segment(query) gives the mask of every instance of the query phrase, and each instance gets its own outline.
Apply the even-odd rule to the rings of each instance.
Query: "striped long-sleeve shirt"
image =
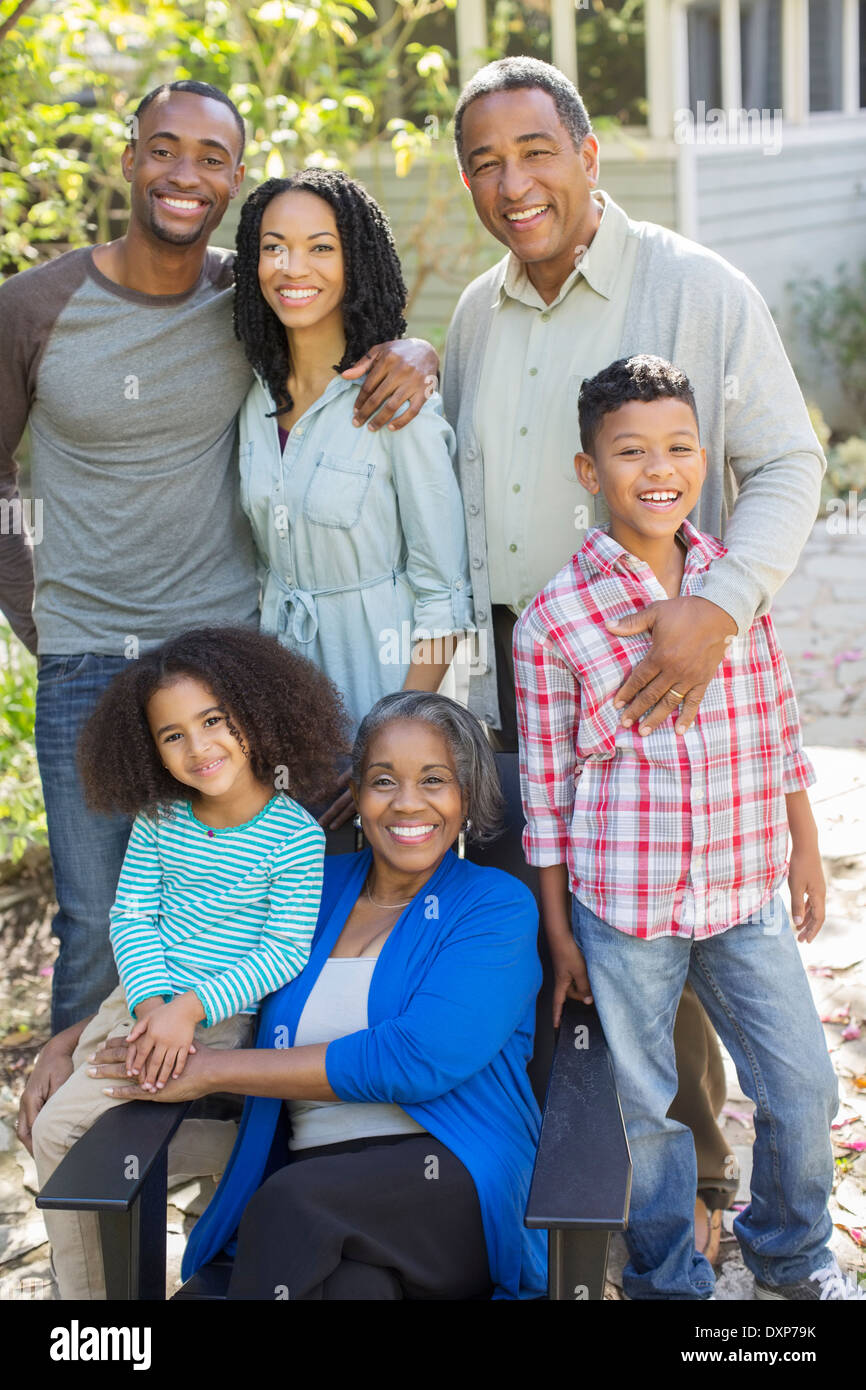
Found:
[[[528,862],[541,867],[567,863],[572,894],[610,925],[637,937],[676,935],[710,936],[746,919],[768,902],[785,876],[787,843],[786,795],[812,784],[815,774],[802,748],[796,702],[790,676],[769,616],[758,618],[746,633],[733,639],[715,677],[708,686],[692,727],[681,737],[674,732],[678,709],[646,738],[622,726],[613,698],[632,669],[650,648],[651,633],[615,637],[603,624],[668,596],[648,564],[629,553],[601,529],[591,529],[580,551],[523,613],[515,628],[514,647],[522,793],[527,822],[523,843]],[[683,521],[681,533],[688,546],[681,594],[700,594],[712,564],[726,553],[723,545]]]
[[[193,989],[204,1008],[207,1027],[239,1013],[254,1013],[260,1000],[295,977],[306,964],[320,903],[324,850],[324,833],[309,814],[284,794],[278,794],[250,823],[213,831],[197,820],[188,801],[173,803],[170,814],[138,815],[132,830],[111,915],[111,942],[131,1012],[146,997],[161,995],[166,999]]]

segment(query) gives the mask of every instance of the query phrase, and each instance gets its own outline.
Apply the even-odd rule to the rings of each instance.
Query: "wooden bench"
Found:
[[[535,1051],[527,1070],[544,1115],[525,1218],[525,1226],[549,1231],[548,1297],[553,1300],[603,1299],[610,1233],[627,1227],[631,1163],[608,1050],[595,1008],[567,1001],[557,1038],[551,1025],[552,971],[542,932],[538,942],[545,976],[537,1003]],[[108,1300],[165,1300],[165,1245],[168,1143],[192,1106],[134,1101],[105,1113],[63,1160],[36,1200],[39,1208],[95,1211],[99,1216]],[[466,849],[472,861],[503,869],[527,884],[538,898],[537,872],[524,861],[521,840],[523,825],[516,754],[495,755],[506,802],[505,834],[488,847]],[[173,1296],[177,1299],[212,1300],[225,1298],[232,1261],[224,1255],[201,1270]],[[127,1176],[130,1155],[135,1155],[137,1176]]]

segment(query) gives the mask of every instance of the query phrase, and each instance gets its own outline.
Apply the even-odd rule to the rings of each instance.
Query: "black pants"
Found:
[[[479,1202],[473,1182],[464,1165],[442,1144],[427,1134],[372,1138],[297,1152],[288,1164],[271,1175],[253,1196],[242,1219],[228,1299],[269,1301],[445,1299],[459,1300],[489,1297],[492,1288]]]
[[[493,605],[491,609],[497,682],[497,691],[500,715],[501,729],[488,731],[489,741],[496,752],[518,752],[518,734],[516,716],[515,682],[512,643],[516,617],[509,607],[502,605]]]

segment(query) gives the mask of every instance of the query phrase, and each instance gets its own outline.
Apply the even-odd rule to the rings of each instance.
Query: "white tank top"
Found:
[[[370,984],[378,957],[328,957],[308,997],[298,1023],[294,1046],[329,1042],[368,1027],[368,999]],[[287,1104],[291,1118],[293,1133],[289,1145],[292,1151],[366,1137],[404,1133],[422,1133],[427,1132],[398,1105],[393,1103],[289,1100]]]

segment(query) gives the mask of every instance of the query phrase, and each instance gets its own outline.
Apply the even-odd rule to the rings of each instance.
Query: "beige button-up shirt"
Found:
[[[572,461],[580,446],[576,401],[582,381],[618,357],[637,252],[637,240],[628,234],[628,218],[600,192],[593,194],[604,210],[592,243],[549,306],[530,282],[524,264],[511,254],[503,284],[496,294],[491,329],[485,352],[477,405],[476,426],[484,457],[484,491],[491,601],[521,611],[581,546],[586,528],[595,523],[594,500],[577,482]]]

